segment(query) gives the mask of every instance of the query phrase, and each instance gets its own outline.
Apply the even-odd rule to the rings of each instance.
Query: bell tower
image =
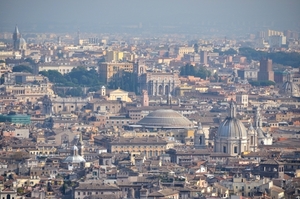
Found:
[[[258,151],[257,147],[258,143],[257,145],[258,140],[257,137],[257,133],[255,129],[253,127],[251,122],[250,125],[250,126],[248,130],[248,149],[253,152],[257,152]]]
[[[78,149],[78,154],[83,157],[84,155],[84,145],[82,137],[82,133],[80,133],[79,138],[78,145],[79,151]]]
[[[198,126],[194,133],[194,147],[197,149],[205,149],[206,147],[206,137],[201,124],[202,123],[198,122]]]
[[[17,26],[15,26],[15,29],[13,35],[13,40],[14,50],[18,50],[18,41],[21,37],[21,35],[19,31]]]
[[[148,91],[147,90],[143,90],[143,94],[142,99],[143,100],[142,105],[143,107],[148,106],[149,106],[149,100]]]
[[[101,89],[101,95],[102,97],[106,96],[106,90],[105,86],[102,86]]]

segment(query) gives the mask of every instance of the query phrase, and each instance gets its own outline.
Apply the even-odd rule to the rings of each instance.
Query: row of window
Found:
[[[126,123],[129,124],[129,121],[116,121],[116,124],[122,123],[122,124]],[[110,124],[108,123],[114,124],[114,121],[108,121],[105,123]]]
[[[127,147],[123,146],[120,146],[119,148],[135,148],[135,146],[125,146]],[[157,146],[153,146],[153,148],[159,148],[159,146],[155,145]],[[142,146],[137,146],[137,148],[142,148]],[[160,148],[164,148],[165,147],[161,145]],[[152,145],[151,145],[147,147],[152,148]],[[143,146],[143,148],[146,148],[147,146]],[[118,147],[119,146],[115,146],[115,148],[118,148]]]
[[[82,192],[82,196],[83,195],[92,195],[92,192]],[[98,194],[102,194],[105,192],[100,192],[96,191],[95,193],[96,195]],[[81,195],[81,193],[79,190],[77,193],[78,196]],[[115,194],[115,192],[113,192],[111,193]],[[80,199],[80,198],[79,197],[79,199]]]

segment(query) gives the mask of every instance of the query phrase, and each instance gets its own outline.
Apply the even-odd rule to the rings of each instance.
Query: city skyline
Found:
[[[26,1],[14,0],[0,3],[0,32],[10,31],[12,26],[16,24],[25,32],[71,32],[79,29],[85,32],[134,32],[171,33],[175,32],[182,33],[194,33],[205,34],[208,29],[213,29],[220,34],[245,34],[252,30],[260,30],[264,28],[271,28],[279,30],[289,29],[299,31],[300,21],[300,14],[297,9],[300,7],[300,2],[295,0],[281,1],[275,0],[257,1],[259,0],[249,1],[230,0],[226,1],[213,0],[211,1],[200,1],[193,0],[188,2],[167,0],[161,1],[156,0],[152,1],[139,1],[135,0],[123,1],[73,1],[36,1],[38,0]]]

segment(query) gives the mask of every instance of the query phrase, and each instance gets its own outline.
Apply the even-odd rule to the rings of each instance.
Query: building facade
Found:
[[[176,93],[176,89],[180,84],[181,83],[177,73],[155,73],[151,72],[153,73],[148,73],[142,74],[139,80],[139,93],[142,93],[143,90],[147,90],[149,96],[167,96],[170,94],[174,96]]]
[[[264,58],[260,60],[260,69],[258,73],[258,81],[265,81],[269,80],[270,81],[274,81],[274,72],[272,66],[272,60],[270,59]]]
[[[104,62],[106,63],[101,63],[99,66],[99,71],[98,69],[100,79],[104,81],[106,83],[110,82],[115,76],[120,77],[121,74],[122,76],[122,71],[129,72],[133,72],[134,66],[134,64],[130,62],[112,63]]]

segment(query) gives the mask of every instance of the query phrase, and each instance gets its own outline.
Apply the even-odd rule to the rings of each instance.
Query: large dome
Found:
[[[298,85],[295,84],[295,83],[287,81],[287,82],[284,83],[280,93],[287,96],[298,97],[299,97],[299,89]]]
[[[236,117],[236,108],[232,101],[232,103],[230,105],[230,114],[220,125],[217,132],[217,137],[219,138],[238,139],[244,138],[247,139],[247,132],[245,127],[242,122],[238,119]]]
[[[298,85],[297,85],[293,82],[292,81],[292,77],[291,73],[288,73],[287,78],[287,80],[283,85],[279,93],[286,96],[293,97],[300,97],[300,94]]]
[[[162,110],[157,110],[152,112],[138,122],[136,124],[141,125],[147,128],[147,127],[160,128],[192,128],[194,127],[193,123],[179,113],[173,110],[167,109],[160,109]]]
[[[245,127],[241,121],[236,118],[232,118],[228,117],[223,121],[219,127],[217,132],[217,136],[221,138],[235,138],[233,139],[247,138],[247,132]]]

